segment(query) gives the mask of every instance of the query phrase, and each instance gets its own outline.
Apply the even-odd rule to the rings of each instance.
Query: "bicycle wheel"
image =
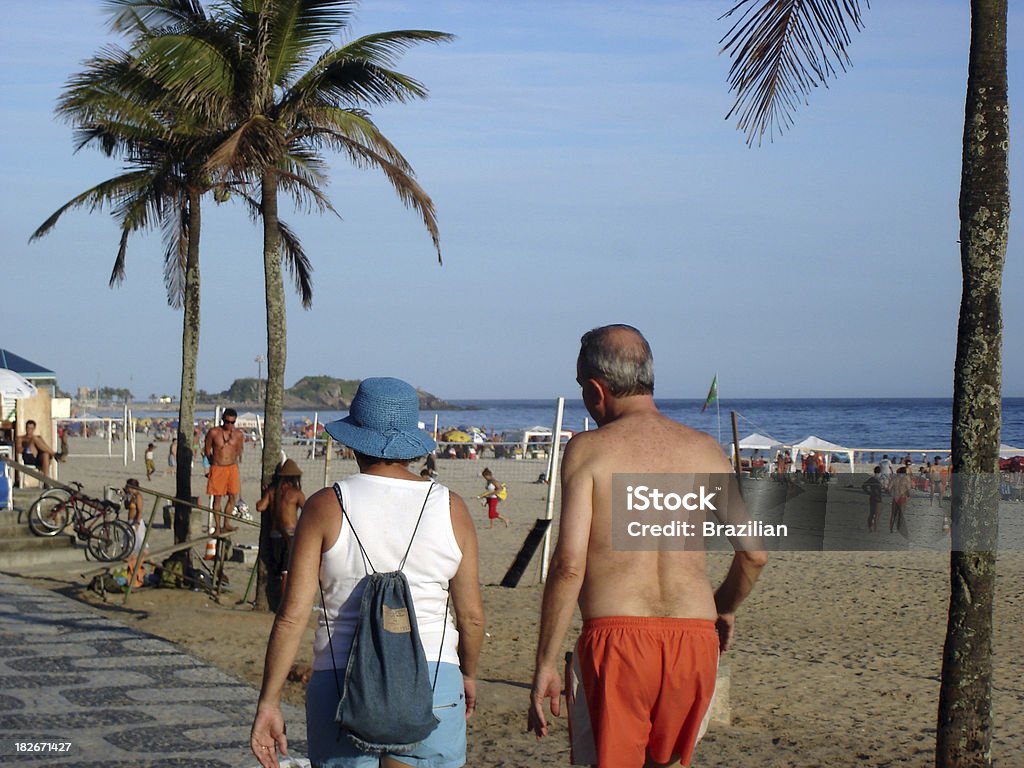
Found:
[[[109,562],[125,559],[132,551],[135,545],[135,535],[134,528],[126,522],[118,519],[104,519],[89,529],[86,543],[87,551],[95,560]]]
[[[59,489],[53,489],[43,493],[30,507],[28,518],[29,529],[35,534],[41,536],[54,536],[61,532],[72,521],[74,510],[73,505],[69,503],[71,495],[66,491]]]

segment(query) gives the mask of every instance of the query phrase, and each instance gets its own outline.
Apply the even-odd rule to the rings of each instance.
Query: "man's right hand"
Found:
[[[528,730],[535,733],[538,740],[548,734],[549,728],[544,712],[544,699],[550,699],[550,710],[552,715],[556,717],[560,716],[560,700],[562,689],[562,681],[560,675],[552,668],[538,668],[535,673],[531,694],[531,702],[528,714]]]
[[[729,650],[732,644],[735,624],[735,613],[719,614],[716,623],[716,629],[719,637],[720,649],[720,654]]]

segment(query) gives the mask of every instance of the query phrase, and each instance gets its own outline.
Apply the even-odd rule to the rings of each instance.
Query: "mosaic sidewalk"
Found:
[[[129,628],[73,600],[30,585],[16,577],[0,574],[0,765],[160,768],[251,768],[258,765],[248,748],[249,732],[258,692],[163,639]],[[285,712],[290,731],[289,746],[293,756],[306,754],[304,713],[290,706]]]

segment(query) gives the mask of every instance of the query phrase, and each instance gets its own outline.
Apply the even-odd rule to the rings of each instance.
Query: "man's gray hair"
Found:
[[[578,369],[582,377],[599,379],[607,386],[612,395],[619,397],[635,395],[652,395],[654,390],[654,371],[652,350],[639,330],[629,325],[614,324],[592,329],[581,337],[581,347],[578,359]]]

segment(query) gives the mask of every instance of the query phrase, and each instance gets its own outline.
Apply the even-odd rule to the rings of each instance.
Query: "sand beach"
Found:
[[[714,724],[695,753],[694,766],[870,766],[877,768],[933,765],[936,710],[948,595],[947,554],[922,550],[885,552],[781,552],[774,554],[758,586],[739,616],[736,645],[724,658],[730,667],[729,724]],[[544,461],[440,461],[440,479],[469,500],[478,524],[488,629],[481,661],[480,706],[469,726],[469,766],[517,767],[568,764],[565,722],[558,718],[552,735],[539,743],[524,731],[541,596],[537,557],[514,590],[498,586],[534,520],[543,516],[548,486],[535,483]],[[34,583],[88,601],[123,623],[172,641],[238,679],[258,687],[272,616],[239,603],[252,567],[238,562],[227,565],[230,586],[217,603],[201,591],[143,588],[129,596],[109,595],[105,601],[85,588],[84,572],[95,564],[80,561],[18,569]],[[1019,643],[1024,627],[1024,554],[1018,550],[1000,555],[994,639],[994,764],[1006,768],[1024,765],[1024,672]],[[141,450],[126,468],[120,458],[85,457],[87,445],[74,445],[71,457],[59,467],[61,481],[77,480],[96,496],[134,476],[156,490],[171,493],[174,479],[165,472],[167,443],[157,444],[159,474],[147,484]],[[511,489],[502,510],[514,523],[488,530],[485,512],[472,499],[481,489],[480,471],[486,463]],[[243,463],[243,496],[253,507],[258,496],[258,449],[249,444]],[[289,454],[304,468],[303,488],[308,493],[323,485],[324,463],[291,448]],[[709,553],[711,578],[719,580],[728,564],[727,553]],[[150,543],[154,550],[171,542],[170,531],[156,526]],[[355,469],[350,462],[333,461],[327,479],[336,479]],[[302,705],[303,684],[290,682],[286,696],[291,703]],[[234,538],[238,544],[255,544],[256,530],[244,526]],[[192,482],[197,493],[206,485],[198,464]],[[300,653],[300,662],[310,660],[311,638]]]

